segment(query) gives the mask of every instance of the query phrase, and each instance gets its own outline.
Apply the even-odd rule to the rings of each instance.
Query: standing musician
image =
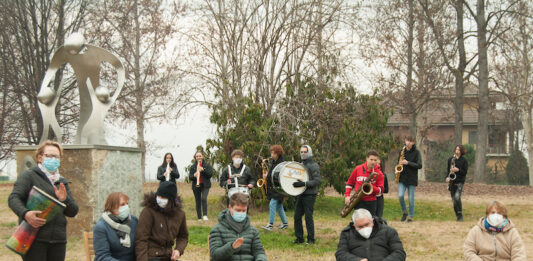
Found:
[[[450,157],[447,162],[447,171],[446,182],[449,183],[449,188],[454,208],[455,213],[458,221],[463,221],[461,197],[465,181],[465,179],[468,169],[468,165],[467,161],[464,156],[466,152],[464,145],[456,145],[455,148],[454,156]],[[456,174],[451,177],[450,176],[451,173]]]
[[[314,224],[313,215],[314,205],[318,191],[318,187],[321,183],[321,179],[319,166],[313,159],[313,155],[311,147],[307,145],[303,145],[300,149],[300,154],[303,164],[309,175],[309,181],[306,182],[302,181],[293,182],[293,187],[306,187],[306,190],[296,198],[296,204],[294,214],[294,227],[296,239],[293,243],[298,244],[304,243],[302,218],[305,213],[305,219],[307,231],[307,244],[315,244],[314,229]]]
[[[288,224],[286,216],[282,202],[285,196],[273,189],[272,176],[273,169],[280,163],[284,162],[283,155],[284,151],[281,145],[273,145],[269,148],[271,155],[271,163],[270,169],[266,175],[263,175],[263,179],[266,179],[267,183],[267,197],[269,200],[269,223],[265,226],[261,227],[266,230],[272,231],[276,213],[277,212],[280,217],[282,223],[279,227],[279,229],[284,229],[288,228]]]
[[[246,185],[251,190],[256,182],[252,176],[250,168],[242,162],[244,154],[242,150],[237,149],[232,151],[231,155],[232,159],[232,164],[231,164],[224,168],[220,176],[220,186],[226,189],[226,184],[232,184],[234,181],[231,175],[241,175],[237,178],[239,185]],[[229,205],[229,197],[227,200],[228,207]]]
[[[179,179],[180,175],[175,162],[174,161],[173,155],[169,152],[164,155],[163,163],[158,167],[157,174],[157,179],[161,181],[159,182],[161,183],[165,181],[169,181],[176,182],[177,179]]]
[[[405,138],[404,159],[400,159],[402,151],[400,151],[399,156],[397,161],[403,166],[403,170],[400,174],[398,188],[398,196],[400,204],[403,214],[401,220],[403,223],[407,218],[407,222],[413,222],[415,203],[415,189],[418,184],[418,169],[422,169],[422,161],[420,153],[416,148],[415,141],[412,136],[408,136]],[[408,190],[409,204],[409,211],[408,213],[404,199],[405,191]]]
[[[384,189],[384,178],[382,173],[378,164],[379,157],[378,153],[374,150],[369,150],[367,153],[366,162],[362,164],[355,167],[348,180],[346,184],[345,191],[345,204],[349,206],[350,200],[350,194],[354,185],[356,192],[360,188],[365,180],[369,177],[372,172],[378,173],[377,178],[373,181],[371,181],[373,189],[371,195],[366,195],[362,197],[361,201],[355,205],[354,209],[364,208],[370,212],[372,216],[376,216],[377,208],[377,200],[376,196],[381,195]]]
[[[192,184],[192,188],[195,199],[197,216],[198,220],[202,220],[202,210],[203,212],[203,220],[208,221],[207,212],[207,198],[209,191],[211,187],[211,182],[210,180],[213,174],[213,170],[209,164],[205,160],[202,151],[197,151],[194,156],[195,162],[190,168],[189,172],[189,179]]]

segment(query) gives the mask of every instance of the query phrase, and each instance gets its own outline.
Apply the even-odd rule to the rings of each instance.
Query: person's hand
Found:
[[[241,237],[237,239],[233,242],[232,247],[233,249],[237,249],[238,248],[243,244],[244,239],[245,238]]]
[[[460,170],[456,167],[453,167],[451,170],[454,172],[458,172]]]
[[[266,179],[268,175],[268,173],[265,173],[262,175],[263,179]]]
[[[350,201],[350,196],[346,197],[345,198],[345,205],[349,205]]]
[[[228,179],[227,184],[231,184],[231,179]]]
[[[449,183],[451,179],[448,177],[446,179],[446,183]]]
[[[55,193],[56,197],[61,201],[62,201],[66,200],[67,196],[66,188],[64,184],[62,183],[59,184],[59,189],[56,188],[56,186],[53,186]]]
[[[197,169],[199,173],[200,172],[204,171],[204,168],[201,166],[200,165]]]
[[[197,178],[198,178],[199,172],[195,172],[197,173],[194,173],[194,177]]]
[[[46,223],[46,219],[41,218],[37,217],[37,215],[42,213],[42,211],[39,211],[35,210],[33,211],[29,211],[25,214],[24,218],[28,224],[34,228],[38,228],[42,226]]]
[[[404,159],[405,160],[400,161],[400,164],[403,165],[408,165],[408,161]]]
[[[368,259],[366,258],[364,258],[359,261],[368,261]]]
[[[173,251],[172,255],[170,259],[173,261],[178,260],[178,259],[180,256],[180,251],[178,250],[173,250]]]
[[[298,187],[303,187],[305,186],[305,182],[304,182],[300,180],[297,180],[299,181],[293,183],[293,185],[295,188]]]
[[[253,188],[253,184],[248,184],[247,187],[251,189]]]

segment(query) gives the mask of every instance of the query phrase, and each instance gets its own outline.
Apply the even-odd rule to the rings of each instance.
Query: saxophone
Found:
[[[449,179],[450,177],[450,181],[448,183],[448,190],[451,191],[453,185],[453,181],[455,180],[457,176],[456,175],[452,170],[455,166],[456,155],[454,153],[454,155],[451,160],[450,168],[448,176]]]
[[[341,217],[346,217],[357,204],[359,203],[363,196],[367,195],[371,195],[373,192],[372,182],[377,179],[378,175],[378,173],[374,171],[374,167],[372,167],[372,171],[355,193],[351,195],[349,204],[344,206],[340,213]]]
[[[263,198],[266,198],[267,189],[268,187],[267,182],[265,178],[260,178],[262,179],[258,179],[256,185],[261,188],[261,193],[262,191]],[[261,163],[263,177],[264,176],[268,174],[268,169],[267,164],[266,162],[270,159],[266,158],[268,159],[263,159]]]
[[[401,153],[399,158],[398,163],[395,167],[395,181],[398,185],[400,177],[401,173],[403,170],[403,166],[400,162],[405,159],[405,146],[404,146],[401,151]]]

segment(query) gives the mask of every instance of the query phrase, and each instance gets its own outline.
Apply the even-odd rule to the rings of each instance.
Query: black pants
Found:
[[[377,204],[377,200],[371,201],[365,201],[361,200],[358,204],[355,205],[354,210],[356,209],[363,208],[367,210],[371,213],[372,216],[376,216]]]
[[[458,218],[461,217],[462,217],[462,206],[461,197],[464,184],[465,183],[458,183],[452,185],[450,192],[454,208],[455,213]]]
[[[381,217],[383,216],[384,206],[384,197],[382,194],[381,196],[377,196],[377,201],[376,216]]]
[[[22,260],[25,261],[61,261],[65,260],[66,247],[66,243],[53,244],[36,241],[34,241],[29,250]]]
[[[205,188],[203,183],[201,183],[199,188],[198,189],[195,185],[193,188],[193,192],[195,199],[197,216],[199,220],[200,219],[202,218],[202,213],[203,211],[203,216],[207,216],[207,198],[209,191],[210,188]]]
[[[307,232],[307,238],[308,242],[315,242],[314,223],[313,216],[314,206],[316,199],[316,194],[311,194],[307,195],[303,194],[296,198],[296,203],[294,215],[294,227],[296,239],[300,242],[304,242],[303,233],[302,216],[305,215],[305,219]]]

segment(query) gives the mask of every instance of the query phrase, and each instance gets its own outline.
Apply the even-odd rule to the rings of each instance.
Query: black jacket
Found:
[[[26,203],[28,199],[28,194],[34,185],[56,199],[54,190],[51,183],[45,173],[38,167],[34,167],[25,171],[17,178],[12,191],[8,198],[8,205],[19,218],[19,223],[23,221],[25,214],[31,210],[26,208]],[[67,243],[66,232],[67,223],[66,216],[73,217],[77,215],[78,211],[78,207],[70,191],[68,184],[69,183],[65,178],[61,177],[55,184],[58,189],[59,187],[59,183],[63,183],[65,185],[67,192],[67,198],[63,202],[66,206],[62,214],[59,214],[39,229],[35,240],[37,241],[49,243]]]
[[[388,225],[380,223],[380,219],[378,217],[374,217],[374,226],[371,234],[368,239],[363,238],[356,230],[353,222],[352,222],[342,230],[337,250],[335,254],[337,261],[358,261],[366,257],[370,261],[397,261],[395,260],[401,261],[406,259],[406,253],[396,230]]]
[[[235,168],[233,164],[230,164],[231,168],[231,172],[233,176],[240,173],[243,167],[244,165],[245,167],[242,176],[238,178],[239,185],[246,185],[250,184],[254,185],[256,182],[254,178],[252,176],[250,168],[243,163],[242,162],[239,168]],[[226,166],[223,170],[221,175],[220,176],[219,180],[220,184],[221,187],[225,188],[227,183],[229,173],[228,172],[228,166]],[[231,183],[233,186],[234,182],[234,178],[231,179]]]
[[[309,175],[309,181],[306,182],[306,189],[303,193],[303,194],[308,195],[316,195],[318,192],[318,188],[321,182],[321,179],[319,165],[314,161],[312,157],[307,159],[302,162],[307,171]]]
[[[157,179],[161,181],[159,182],[163,182],[166,181],[166,176],[165,178],[164,174],[166,171],[166,165],[164,166],[159,166],[157,172]],[[180,175],[176,165],[175,167],[171,167],[170,180],[168,181],[176,182],[177,179],[179,179]]]
[[[407,185],[411,185],[418,186],[418,169],[422,169],[422,161],[420,153],[416,148],[414,143],[410,150],[406,150],[404,154],[405,159],[408,161],[408,165],[403,165],[403,170],[401,173],[399,181]],[[401,149],[400,151],[397,162],[398,162],[401,154]]]
[[[461,158],[455,160],[455,166],[460,170],[454,174],[456,174],[456,178],[453,182],[453,184],[464,183],[468,169],[468,165],[467,161],[464,156],[459,157]],[[446,178],[450,172],[450,167],[453,156],[448,159],[447,163]]]
[[[213,170],[211,166],[204,159],[202,162],[202,166],[204,170],[200,172],[201,179],[203,184],[204,184],[204,188],[210,188],[211,186],[211,178],[213,175]],[[195,173],[197,169],[197,163],[193,163],[189,170],[189,180],[190,180],[192,184],[192,188],[195,189],[197,180],[194,176]]]
[[[284,195],[276,191],[273,187],[272,178],[272,174],[273,170],[276,166],[284,161],[283,157],[279,157],[278,159],[274,161],[275,160],[271,159],[270,163],[270,168],[267,177],[267,197],[269,200],[273,198],[281,202],[283,201],[284,197]]]

